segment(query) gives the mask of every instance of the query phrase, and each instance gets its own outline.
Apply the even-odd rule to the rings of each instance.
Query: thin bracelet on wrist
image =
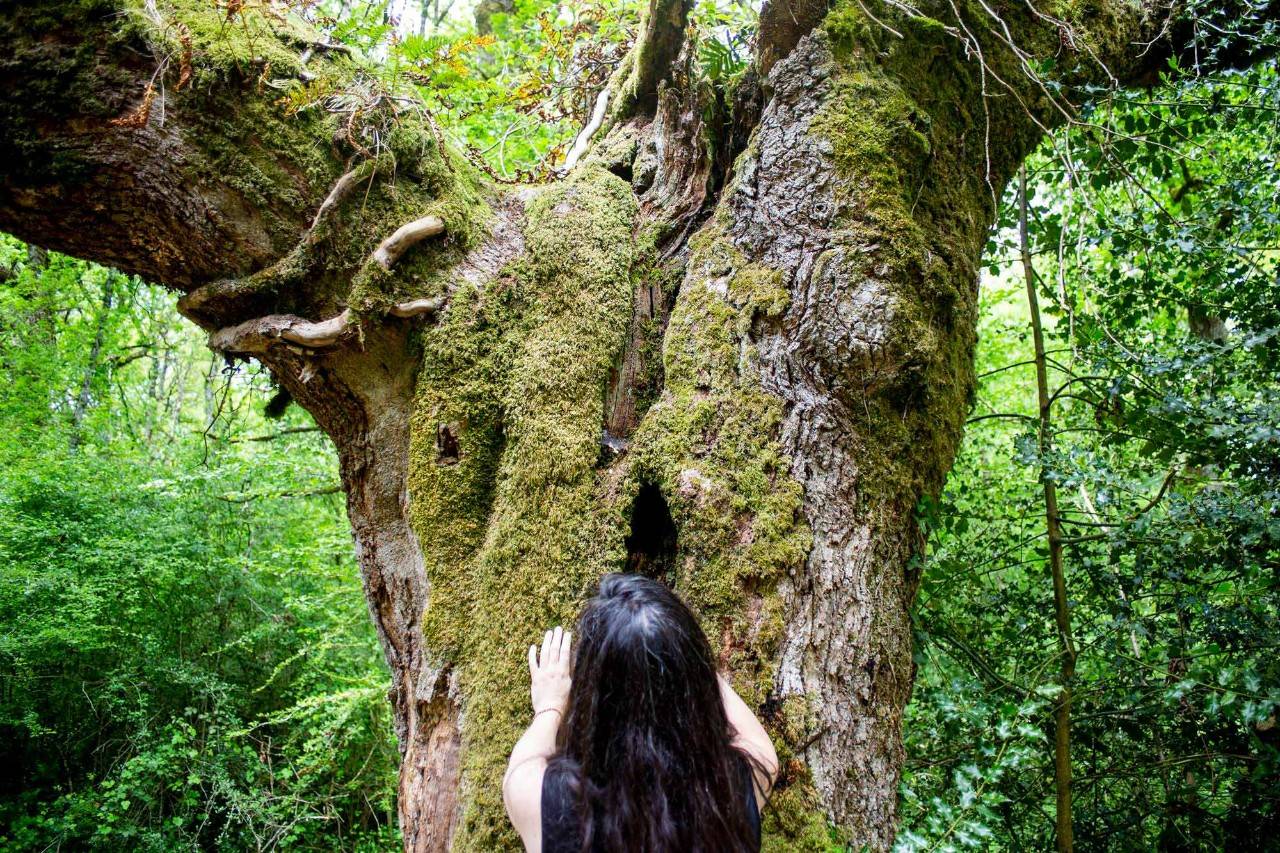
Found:
[[[560,715],[561,719],[563,719],[563,714],[560,709],[556,708],[545,708],[534,713],[533,717],[534,719],[541,714],[549,712],[554,712]]]

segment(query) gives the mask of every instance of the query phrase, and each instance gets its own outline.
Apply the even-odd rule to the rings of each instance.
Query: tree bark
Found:
[[[569,622],[600,573],[630,567],[670,581],[695,607],[741,692],[767,720],[785,763],[765,829],[784,849],[827,849],[833,836],[878,851],[893,843],[902,718],[913,676],[909,611],[919,573],[918,499],[941,488],[957,446],[973,383],[977,266],[1004,185],[1045,130],[1071,111],[1018,57],[1058,55],[1058,75],[1073,82],[1141,77],[1157,55],[1130,62],[1128,45],[1162,24],[1131,5],[1102,3],[1086,21],[965,4],[817,6],[787,21],[766,7],[758,62],[734,98],[691,85],[682,35],[688,3],[656,0],[610,90],[608,118],[571,174],[549,187],[494,188],[411,113],[284,115],[274,101],[290,81],[322,72],[340,87],[359,70],[343,52],[310,50],[321,37],[298,22],[245,7],[231,14],[200,2],[25,4],[0,16],[0,226],[24,239],[143,275],[183,293],[180,306],[227,356],[259,359],[335,442],[368,605],[391,672],[390,696],[402,757],[398,808],[407,851],[513,848],[498,789],[504,758],[527,716],[523,650],[551,622]]]

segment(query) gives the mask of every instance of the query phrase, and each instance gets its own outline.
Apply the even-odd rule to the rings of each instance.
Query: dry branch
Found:
[[[381,243],[374,252],[372,258],[386,270],[390,270],[404,253],[412,246],[424,239],[444,232],[444,222],[438,216],[427,216],[403,225]]]
[[[211,349],[222,352],[242,354],[262,354],[273,344],[282,341],[310,348],[326,347],[336,342],[348,326],[351,311],[347,309],[335,316],[321,322],[312,322],[293,315],[274,315],[253,319],[237,325],[217,330],[211,333],[208,342]]]
[[[588,122],[579,133],[560,170],[562,173],[570,171],[586,151],[591,139],[601,126],[604,120],[609,100],[609,90],[606,86],[598,95],[590,118]]]

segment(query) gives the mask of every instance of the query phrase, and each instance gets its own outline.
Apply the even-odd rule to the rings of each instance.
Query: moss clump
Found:
[[[625,338],[631,305],[632,229],[637,206],[627,184],[600,168],[583,168],[568,182],[547,189],[527,204],[526,257],[485,286],[460,289],[443,324],[423,333],[424,363],[419,383],[411,453],[411,513],[424,553],[433,598],[422,622],[426,644],[459,668],[465,703],[465,812],[454,849],[493,850],[515,845],[501,805],[500,780],[508,751],[528,717],[525,649],[552,623],[570,623],[582,599],[600,575],[621,565],[624,553],[620,520],[597,500],[597,462],[606,383]],[[440,430],[447,430],[457,443],[457,457],[440,458]]]
[[[256,79],[265,72],[277,78],[295,77],[302,68],[301,55],[306,46],[324,40],[319,32],[295,15],[267,13],[249,3],[233,15],[218,4],[201,0],[159,0],[151,11],[144,2],[125,2],[131,22],[152,42],[163,41],[175,57],[181,56],[184,48],[179,39],[183,29],[190,34],[194,49],[192,86],[201,88],[233,78],[238,79]]]
[[[905,39],[890,38],[856,3],[842,3],[827,18],[823,30],[833,47],[832,89],[809,130],[829,142],[840,182],[839,227],[871,251],[834,254],[822,261],[843,266],[826,276],[851,282],[870,281],[889,303],[884,338],[865,363],[844,366],[861,395],[853,409],[864,415],[854,435],[865,470],[866,499],[894,506],[920,491],[938,489],[955,448],[973,379],[970,363],[976,307],[976,264],[994,208],[992,192],[983,186],[988,153],[960,143],[971,137],[983,141],[985,121],[973,67],[965,61],[961,45],[934,20],[896,19]],[[992,174],[993,186],[1003,186],[1005,171]],[[903,466],[902,458],[919,458],[921,465]],[[1002,159],[992,170],[1013,168]],[[977,116],[969,105],[979,99]]]

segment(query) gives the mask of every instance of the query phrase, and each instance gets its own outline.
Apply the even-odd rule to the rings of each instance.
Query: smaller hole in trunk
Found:
[[[621,178],[626,182],[631,183],[633,176],[632,160],[628,160],[611,164],[607,167],[610,172]]]
[[[630,534],[624,539],[628,554],[625,571],[644,575],[667,583],[671,582],[676,559],[677,545],[677,529],[670,513],[668,505],[660,489],[655,484],[643,484],[632,507]]]
[[[444,465],[453,465],[459,463],[460,455],[456,425],[452,424],[439,424],[437,431],[437,464]]]

